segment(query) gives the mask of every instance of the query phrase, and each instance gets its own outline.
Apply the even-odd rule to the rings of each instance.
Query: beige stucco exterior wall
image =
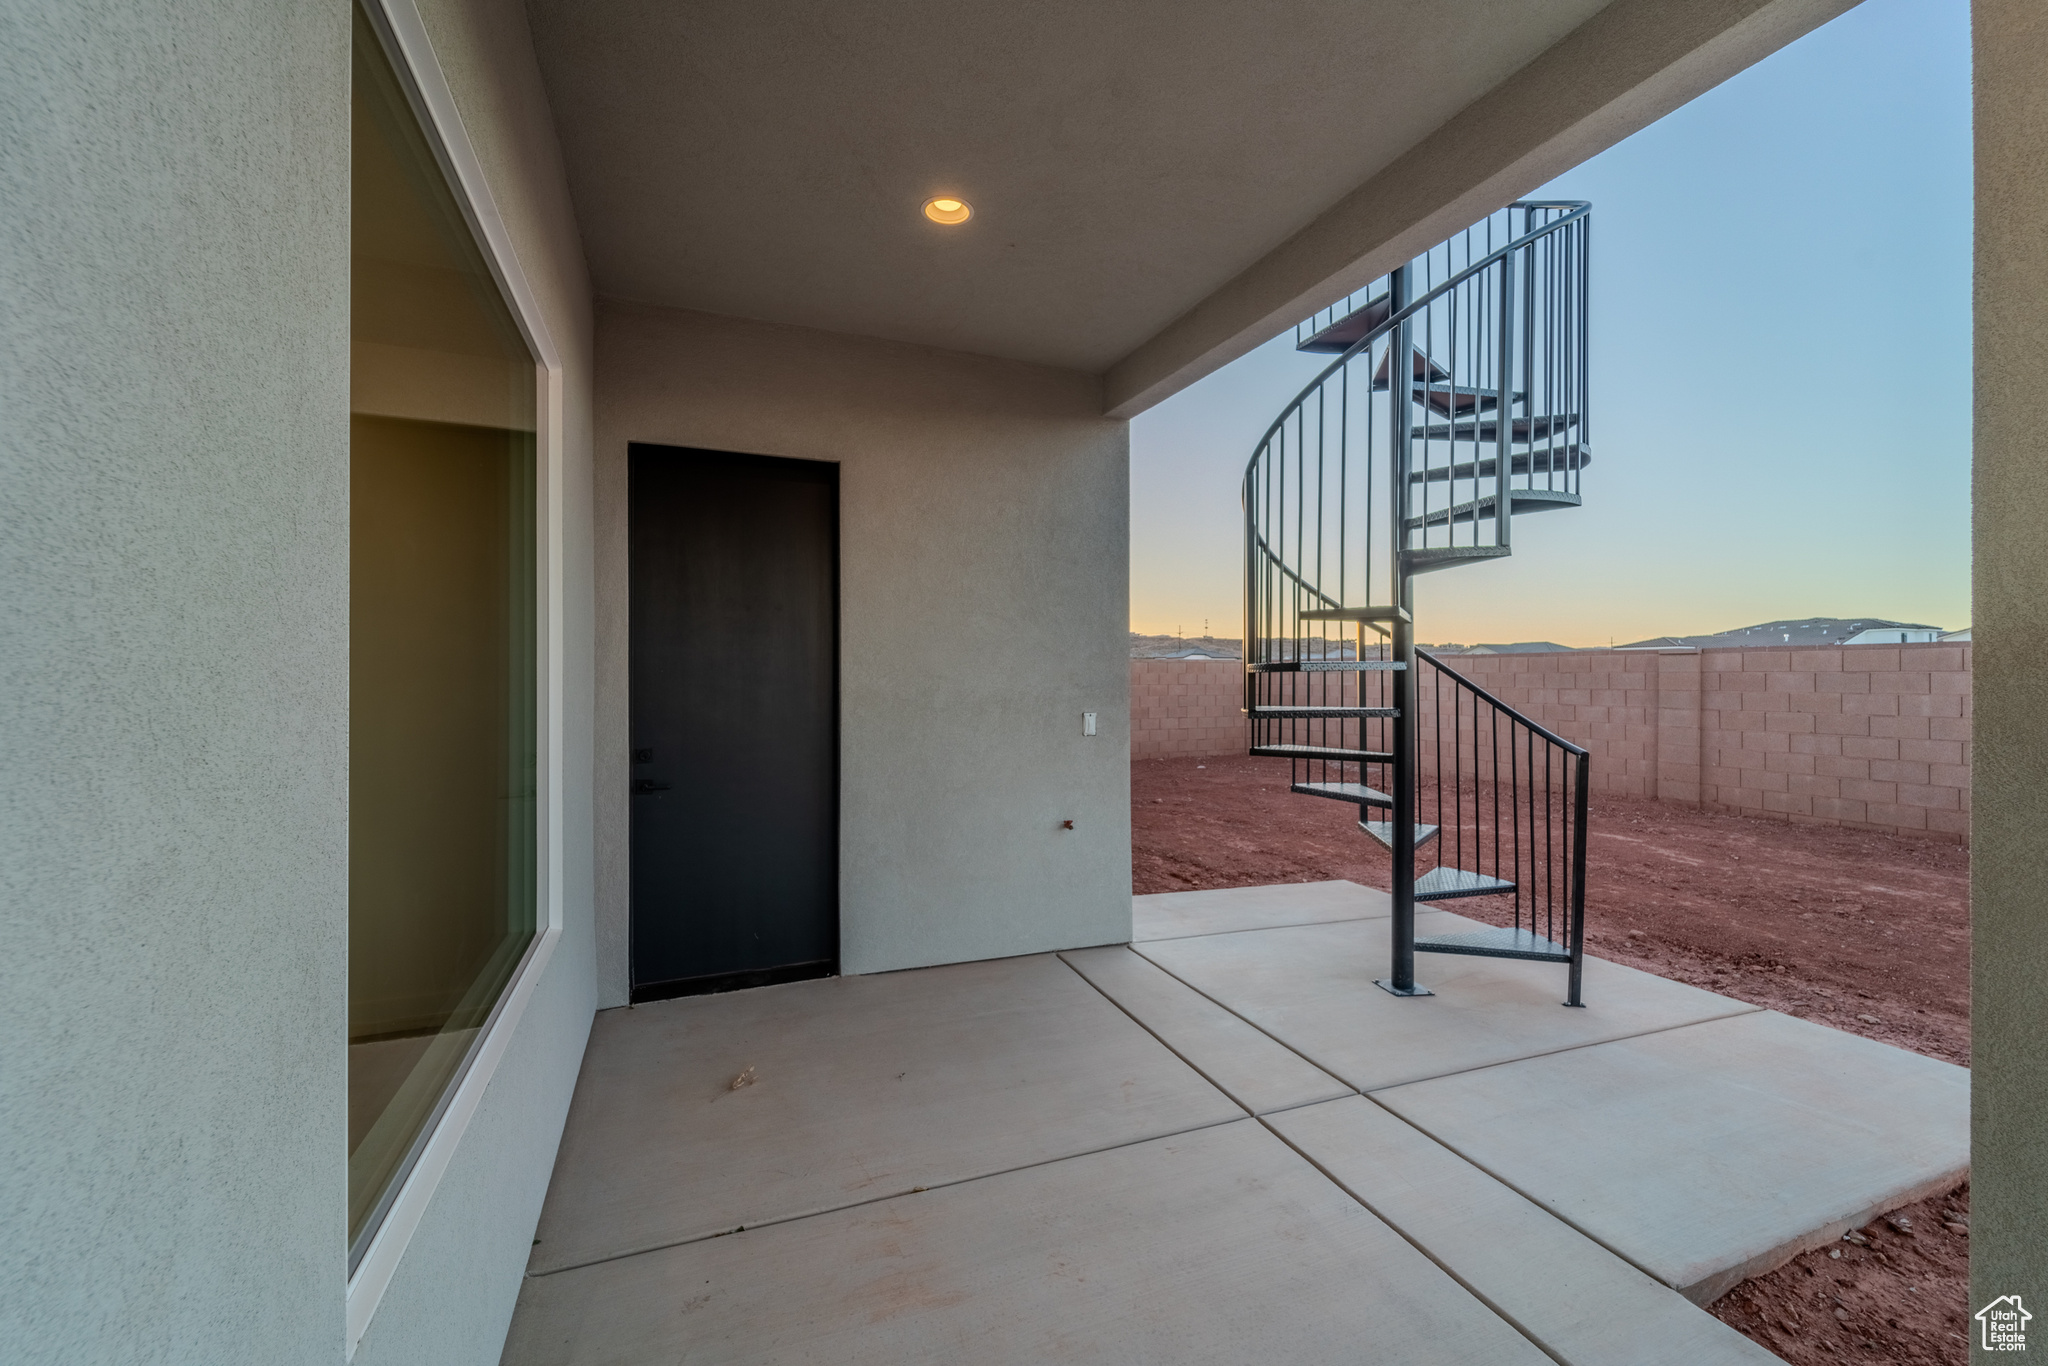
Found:
[[[133,4],[9,7],[0,48],[0,751],[0,1224],[0,1358],[27,1366],[136,1361],[341,1363],[345,1209],[349,15],[344,5],[248,11],[140,0]]]
[[[341,1363],[345,1360],[349,657],[350,13],[347,5],[249,8],[146,3],[45,8],[0,46],[0,473],[0,734],[0,916],[10,949],[1,959],[0,1290],[7,1362]],[[590,898],[590,314],[580,248],[517,0],[429,0],[425,17],[494,196],[565,361],[563,935],[362,1340],[357,1365],[496,1363],[593,1010]]]
[[[841,952],[844,971],[860,973],[1126,940],[1130,929],[1127,713],[1128,449],[1126,424],[1101,417],[1100,382],[1083,374],[829,333],[609,302],[599,308],[598,478],[600,969],[604,1002],[624,1003],[628,987],[627,443],[643,442],[838,462],[841,467]],[[1085,711],[1101,717],[1098,736],[1082,736]]]
[[[1590,751],[1593,791],[1804,821],[1967,840],[1971,797],[1971,645],[1909,644],[1800,649],[1741,648],[1661,651],[1610,651],[1449,657],[1449,666],[1537,722]],[[1238,753],[1247,745],[1240,666],[1227,662],[1131,661],[1133,758]]]
[[[2048,1290],[2048,1046],[2048,816],[2048,432],[2039,415],[2048,386],[2048,51],[2048,11],[2036,0],[1973,0],[1976,223],[1973,583],[1981,750],[1973,781],[1974,1058],[1972,1308],[2011,1293],[2035,1304]]]

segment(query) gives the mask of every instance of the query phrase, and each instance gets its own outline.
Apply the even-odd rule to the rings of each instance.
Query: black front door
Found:
[[[648,1000],[830,974],[837,959],[837,691],[838,467],[834,464],[638,444],[629,447],[633,1000]]]

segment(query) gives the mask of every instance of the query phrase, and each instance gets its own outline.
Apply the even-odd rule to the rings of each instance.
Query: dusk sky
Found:
[[[1417,580],[1417,638],[1438,642],[1549,640],[1579,646],[1715,631],[1778,618],[1869,615],[1958,628],[1970,623],[1969,540],[1971,198],[1968,13],[1964,0],[1867,0],[1855,9],[1532,195],[1593,201],[1592,449],[1582,508],[1516,519],[1514,557]],[[1132,629],[1239,636],[1242,550],[1238,486],[1254,440],[1327,358],[1295,354],[1290,332],[1140,417],[1132,424]]]

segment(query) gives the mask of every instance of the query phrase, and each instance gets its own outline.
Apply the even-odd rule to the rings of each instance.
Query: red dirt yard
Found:
[[[1958,1064],[1969,1065],[1968,849],[1958,843],[1701,811],[1673,803],[1592,796],[1587,879],[1587,948],[1594,955]],[[1771,1274],[1744,1283],[1712,1306],[1716,1315],[1790,1362],[1966,1360],[1968,1189],[1905,1209],[1905,1232],[1882,1220],[1852,1240],[1804,1255]],[[1357,830],[1355,806],[1291,794],[1288,761],[1227,756],[1133,762],[1133,889],[1136,894],[1341,878],[1380,888],[1388,886],[1388,855]],[[1462,915],[1504,924],[1506,908],[1487,897],[1457,903]]]

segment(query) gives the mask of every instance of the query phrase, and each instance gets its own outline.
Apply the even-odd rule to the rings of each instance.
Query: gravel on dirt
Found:
[[[1904,1208],[1857,1231],[1862,1243],[1846,1240],[1808,1252],[1767,1275],[1744,1282],[1712,1305],[1709,1312],[1795,1366],[1821,1366],[1846,1360],[1897,1363],[1961,1363],[1969,1359],[1971,1326],[1968,1307],[1968,1185]]]
[[[1969,1064],[1968,849],[1960,844],[1881,832],[1741,816],[1664,802],[1596,795],[1590,801],[1587,907],[1587,950],[1597,956],[1964,1066]],[[1804,1254],[1776,1271],[1745,1282],[1716,1303],[1712,1312],[1788,1361],[1960,1362],[1967,1357],[1967,1231],[1968,1188],[1905,1209],[1910,1234],[1879,1221],[1854,1241]],[[1133,762],[1133,889],[1136,894],[1343,878],[1385,889],[1390,869],[1387,853],[1357,829],[1354,805],[1291,794],[1289,761],[1222,756]],[[1508,924],[1512,906],[1498,897],[1459,900],[1458,914]]]

